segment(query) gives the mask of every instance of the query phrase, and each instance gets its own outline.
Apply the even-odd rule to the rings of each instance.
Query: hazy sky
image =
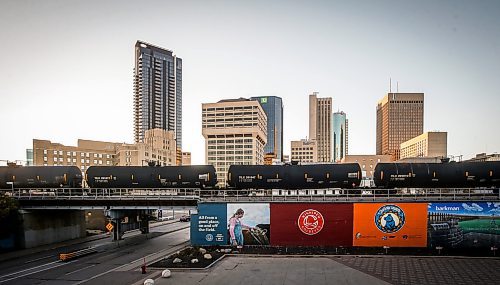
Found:
[[[272,95],[282,97],[284,104],[284,154],[290,154],[290,141],[308,136],[308,94],[317,90],[320,97],[333,97],[334,111],[343,110],[349,118],[349,154],[375,154],[376,102],[389,91],[389,78],[399,82],[399,92],[425,92],[424,131],[448,131],[448,154],[469,157],[481,152],[491,153],[500,151],[500,18],[500,1],[340,1],[205,1],[0,1],[0,7],[0,160],[25,160],[25,148],[32,148],[32,138],[46,139],[68,145],[76,145],[78,138],[133,143],[133,87],[134,45],[138,39],[172,50],[183,59],[183,150],[191,151],[194,164],[204,164],[204,140],[201,133],[201,104],[228,98]]]

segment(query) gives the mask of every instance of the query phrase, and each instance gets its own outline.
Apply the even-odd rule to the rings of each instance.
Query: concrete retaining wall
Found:
[[[77,238],[86,237],[85,211],[77,210],[44,210],[42,211],[22,211],[22,228],[23,228],[19,244],[24,248],[29,248],[41,245],[49,244]]]

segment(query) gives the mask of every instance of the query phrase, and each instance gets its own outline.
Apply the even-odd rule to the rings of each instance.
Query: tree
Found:
[[[0,225],[2,225],[0,228],[0,237],[6,237],[14,233],[15,229],[16,230],[18,218],[18,202],[14,199],[8,196],[3,193],[0,193]]]

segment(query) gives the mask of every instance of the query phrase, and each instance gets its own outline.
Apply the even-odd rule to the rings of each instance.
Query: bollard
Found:
[[[142,267],[141,265],[141,270],[142,274],[146,274],[146,266],[145,257],[144,259]]]

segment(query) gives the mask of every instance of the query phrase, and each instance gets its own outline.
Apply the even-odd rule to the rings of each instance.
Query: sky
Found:
[[[500,150],[500,1],[267,1],[22,1],[1,0],[0,8],[0,160],[26,160],[25,150],[32,147],[32,139],[46,139],[66,145],[76,145],[79,138],[93,140],[133,143],[133,74],[135,41],[140,40],[171,50],[183,60],[183,151],[192,151],[192,164],[205,164],[204,141],[201,130],[201,104],[217,102],[222,99],[257,96],[280,96],[284,104],[284,154],[290,154],[290,141],[306,138],[308,134],[308,94],[319,91],[319,97],[333,97],[333,110],[345,111],[349,120],[349,154],[376,154],[376,104],[389,90],[389,78],[393,83],[393,92],[399,85],[399,92],[424,92],[424,131],[448,131],[448,154],[468,158],[482,152],[494,153]]]

